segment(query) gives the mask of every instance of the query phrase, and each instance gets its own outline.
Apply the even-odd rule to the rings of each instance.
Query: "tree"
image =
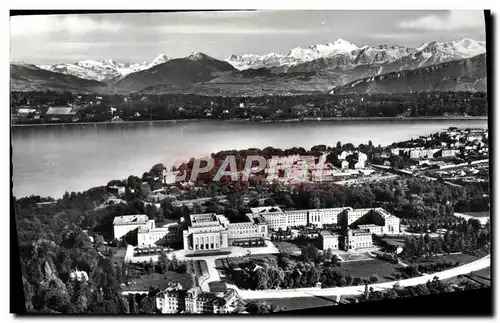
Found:
[[[346,278],[342,277],[340,277],[337,282],[338,284],[338,286],[343,287],[341,286],[346,286],[347,282]]]
[[[193,203],[193,205],[192,210],[194,214],[201,213],[202,211],[202,206],[197,202]]]
[[[153,272],[154,268],[154,263],[152,258],[150,258],[150,260],[148,264],[146,266],[146,270],[148,274],[151,274]]]
[[[309,200],[309,208],[314,209],[319,209],[321,207],[320,202],[320,201],[319,197],[315,196],[311,196]]]
[[[379,277],[375,274],[373,274],[370,278],[370,282],[373,283],[377,283],[379,281]]]
[[[304,261],[309,262],[313,261],[316,263],[318,263],[320,261],[319,250],[311,244],[309,242],[309,244],[302,248],[302,257]]]
[[[340,261],[338,256],[337,255],[333,255],[331,258],[331,263],[335,266],[340,266]]]
[[[369,294],[368,283],[367,285],[366,283],[364,292],[360,298],[361,301],[367,301],[369,300],[370,292]]]
[[[356,148],[355,147],[352,143],[347,143],[343,145],[342,148],[343,151],[352,151]]]
[[[135,296],[136,295],[132,295],[131,297],[130,304],[130,313],[133,314],[139,314],[139,305]]]
[[[255,273],[256,289],[260,290],[265,289],[267,289],[269,284],[269,276],[268,276],[266,271],[261,269],[262,270],[257,270]]]
[[[145,314],[154,314],[156,311],[155,298],[153,297],[147,296],[143,298],[142,299],[139,306],[140,312],[140,313]]]
[[[264,205],[267,206],[275,206],[276,204],[276,203],[273,198],[267,198],[266,200],[265,198]]]
[[[160,270],[160,273],[165,273],[167,272],[170,265],[169,262],[167,255],[164,249],[163,248],[158,257],[158,263],[157,263]]]
[[[331,261],[332,259],[333,254],[331,248],[328,248],[327,250],[323,252],[323,256],[322,257],[323,261]]]
[[[172,270],[175,271],[178,269],[179,265],[179,263],[176,257],[175,253],[172,254],[171,264]]]

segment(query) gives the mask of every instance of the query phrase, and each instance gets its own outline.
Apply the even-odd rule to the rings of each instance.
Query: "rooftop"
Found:
[[[354,210],[350,207],[339,207],[335,208],[331,208],[313,209],[308,209],[304,211],[314,212],[318,212],[317,211],[321,212],[332,211],[341,211],[346,210],[350,211]]]
[[[261,216],[257,216],[253,218],[253,219],[256,224],[262,224],[266,223],[265,219]]]
[[[262,207],[256,207],[250,208],[252,213],[256,214],[257,213],[267,213],[274,212],[279,213],[283,212],[279,206],[264,206]]]
[[[71,107],[51,107],[47,110],[46,115],[72,115],[76,114],[77,111],[78,110]]]
[[[351,229],[352,235],[371,235],[371,233],[369,231],[361,229]]]
[[[145,214],[137,214],[139,215],[134,215],[116,216],[113,221],[113,225],[120,225],[139,224],[146,224],[149,219],[147,215]]]
[[[204,213],[202,214],[191,214],[190,217],[191,223],[194,224],[204,223],[217,221],[217,217],[215,213]]]
[[[323,230],[319,233],[324,237],[333,236],[337,236],[340,234],[333,232],[332,232],[328,230]]]

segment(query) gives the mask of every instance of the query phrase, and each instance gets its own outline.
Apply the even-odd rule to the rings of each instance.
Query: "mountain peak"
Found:
[[[344,44],[353,45],[352,43],[348,41],[341,38],[339,38],[332,43],[334,44]]]
[[[197,61],[205,59],[209,57],[209,56],[201,52],[193,52],[186,58],[193,61]]]
[[[469,38],[464,38],[459,42],[458,42],[460,45],[466,48],[481,46],[481,43]]]
[[[162,64],[170,60],[171,58],[166,55],[167,54],[162,53],[158,55],[152,62],[148,64],[148,68],[150,68],[157,65]],[[142,63],[145,64],[147,64],[147,62]]]
[[[105,64],[113,66],[117,66],[118,64],[117,62],[112,59],[105,59],[101,61],[101,64]]]
[[[155,61],[165,59],[169,59],[169,58],[166,54],[162,53],[158,55],[153,61]]]

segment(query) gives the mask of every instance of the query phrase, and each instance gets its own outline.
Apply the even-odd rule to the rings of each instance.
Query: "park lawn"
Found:
[[[484,268],[478,271],[475,271],[474,274],[482,278],[492,279],[491,278],[491,267],[486,267],[488,268]]]
[[[255,260],[258,263],[264,259],[271,258],[276,258],[276,256],[267,254],[261,255],[256,255],[241,257],[229,258],[219,259],[215,260],[215,266],[221,277],[221,281],[226,283],[235,284],[229,276],[229,272],[228,270],[230,266],[235,269],[241,268],[240,265],[250,263]]]
[[[234,258],[227,258],[230,264],[235,268],[239,267],[240,264],[248,263],[253,261],[254,259],[258,262],[262,261],[264,259],[272,258],[276,258],[276,256],[274,255],[264,254],[262,255],[254,255],[242,257]]]
[[[273,241],[273,243],[278,249],[281,253],[286,253],[292,256],[297,256],[301,254],[301,249],[297,246],[296,245],[289,242],[283,241]]]
[[[312,296],[310,297],[287,298],[267,299],[259,299],[259,302],[265,302],[266,304],[273,305],[273,304],[284,307],[284,311],[298,310],[303,309],[320,307],[336,305],[337,297],[335,296]]]
[[[404,247],[405,243],[405,241],[404,239],[392,238],[381,238],[381,241],[386,242],[386,243],[402,247]]]
[[[193,277],[189,273],[185,273],[181,274],[173,271],[169,271],[165,274],[153,273],[148,275],[144,275],[137,279],[133,279],[131,283],[127,286],[122,289],[125,291],[135,291],[148,290],[150,286],[156,286],[162,290],[168,287],[171,282],[178,282],[182,285],[184,289],[188,289],[193,287]]]
[[[339,269],[341,272],[348,273],[354,278],[359,277],[363,279],[368,279],[374,274],[379,277],[379,282],[383,282],[394,281],[401,275],[401,271],[397,270],[403,266],[396,264],[392,264],[388,262],[376,259],[372,259],[374,260],[344,262],[340,263]],[[393,276],[396,275],[397,277]]]
[[[436,258],[431,258],[430,260],[426,261],[421,261],[421,263],[426,263],[431,262],[429,263],[438,262],[445,262],[449,261],[456,262],[458,261],[460,266],[461,265],[466,264],[474,261],[478,259],[480,258],[478,257],[473,255],[465,254],[461,254],[454,254],[437,256]]]

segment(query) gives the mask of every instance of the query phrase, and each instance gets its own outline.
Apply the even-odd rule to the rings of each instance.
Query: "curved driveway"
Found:
[[[227,286],[237,289],[239,296],[244,299],[292,298],[318,296],[335,296],[339,297],[342,295],[360,295],[364,293],[365,289],[365,285],[359,286],[338,287],[330,288],[310,288],[290,290],[241,290],[232,284]],[[490,267],[491,263],[490,255],[489,255],[475,261],[458,267],[443,271],[413,278],[369,285],[376,291],[392,288],[397,282],[402,287],[413,286],[426,283],[431,280],[436,276],[441,280],[452,278],[461,275],[468,274],[471,272],[480,270],[484,268]]]

